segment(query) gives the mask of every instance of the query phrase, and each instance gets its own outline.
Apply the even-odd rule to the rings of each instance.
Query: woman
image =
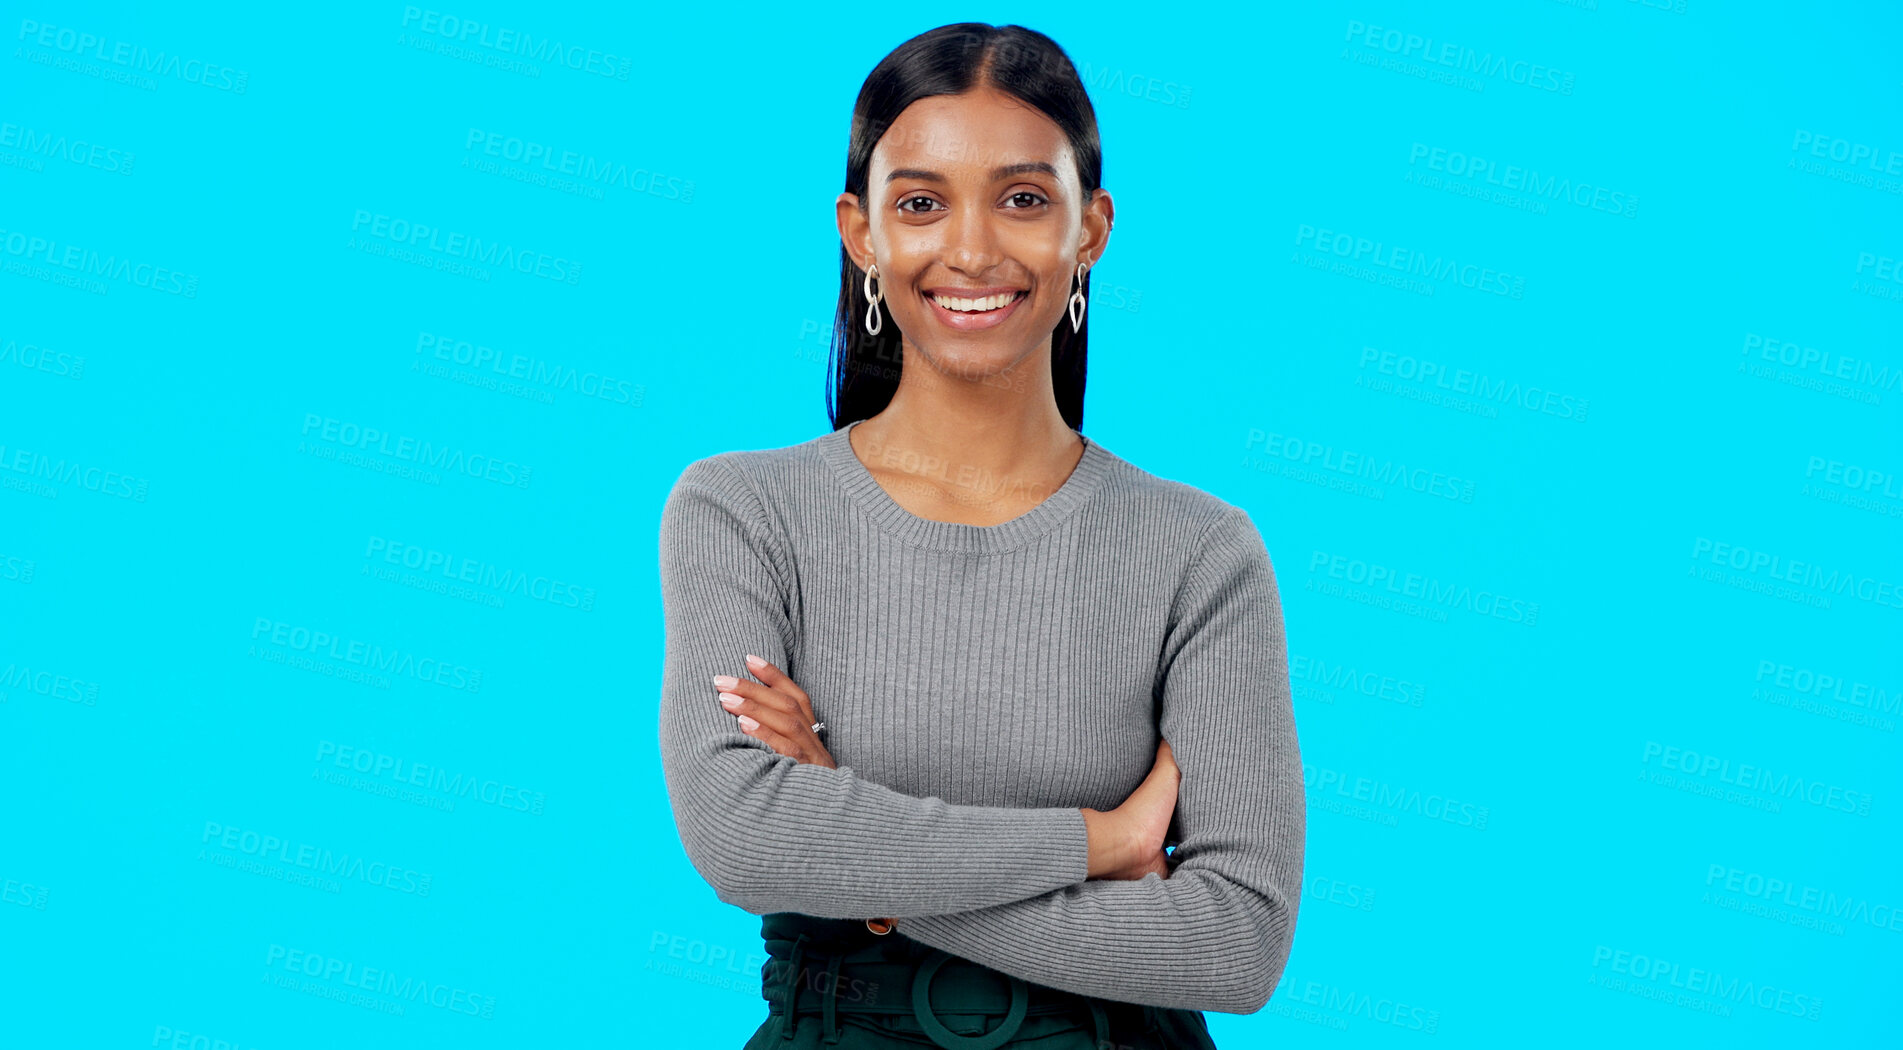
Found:
[[[1104,252],[1113,220],[1091,104],[1066,54],[1043,34],[969,22],[935,29],[899,46],[867,77],[854,110],[845,189],[836,204],[842,251],[831,434],[782,449],[728,452],[689,464],[668,499],[660,527],[666,646],[660,746],[672,806],[689,858],[722,900],[763,916],[767,1017],[747,1047],[1211,1048],[1201,1010],[1253,1013],[1267,1002],[1288,957],[1299,900],[1304,848],[1304,799],[1278,592],[1263,541],[1246,512],[1196,488],[1150,475],[1081,435],[1088,271]]]

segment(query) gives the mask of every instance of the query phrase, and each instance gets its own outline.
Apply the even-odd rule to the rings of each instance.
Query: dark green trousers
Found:
[[[1128,1003],[1074,994],[1027,982],[906,938],[900,927],[883,936],[870,932],[863,921],[824,919],[793,913],[763,915],[762,934],[770,958],[762,967],[762,988],[770,1013],[743,1050],[879,1050],[941,1047],[953,1050],[1215,1050],[1201,1012]]]

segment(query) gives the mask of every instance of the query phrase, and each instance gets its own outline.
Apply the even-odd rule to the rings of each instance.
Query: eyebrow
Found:
[[[1034,161],[1001,166],[992,169],[990,176],[993,181],[999,180],[1018,175],[1036,173],[1044,174],[1054,178],[1058,177],[1057,171],[1051,164],[1041,161]],[[902,179],[912,179],[942,183],[948,181],[943,174],[929,170],[906,168],[890,172],[887,179],[888,183]]]

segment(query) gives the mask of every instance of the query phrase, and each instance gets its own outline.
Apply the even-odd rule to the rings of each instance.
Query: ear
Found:
[[[1082,218],[1082,232],[1078,255],[1079,260],[1087,262],[1094,269],[1107,247],[1114,216],[1114,202],[1108,190],[1099,188],[1085,209]]]
[[[841,193],[836,201],[836,222],[843,246],[848,255],[861,270],[865,270],[875,258],[870,239],[870,218],[861,207],[857,194]]]

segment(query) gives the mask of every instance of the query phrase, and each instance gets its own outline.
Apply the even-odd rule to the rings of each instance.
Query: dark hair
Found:
[[[1101,186],[1102,155],[1093,106],[1068,55],[1049,36],[1021,26],[969,22],[940,26],[906,41],[889,53],[864,80],[853,111],[844,187],[866,207],[871,154],[882,135],[912,102],[928,96],[961,94],[983,84],[1014,96],[1048,116],[1069,138],[1087,203]],[[828,411],[835,430],[883,411],[897,390],[902,361],[901,332],[889,317],[879,336],[867,335],[863,323],[870,305],[863,291],[865,275],[841,245],[841,281],[832,340],[833,354],[828,385]],[[1082,432],[1088,322],[1074,333],[1066,318],[1053,330],[1051,350],[1053,389],[1060,412],[1071,429]],[[1089,271],[1083,283],[1084,300],[1089,301]]]

